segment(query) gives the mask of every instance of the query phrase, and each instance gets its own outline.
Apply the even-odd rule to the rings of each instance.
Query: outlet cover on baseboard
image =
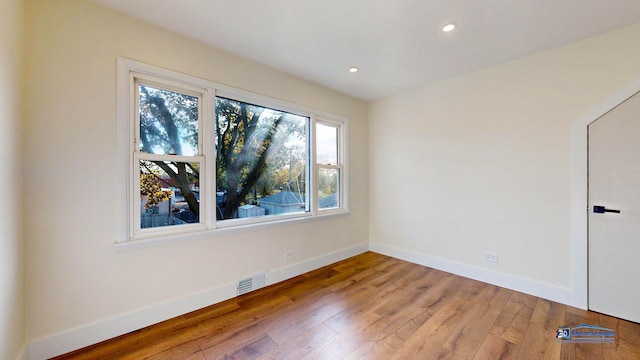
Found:
[[[484,256],[484,260],[490,262],[498,263],[498,255],[490,253],[485,253]]]

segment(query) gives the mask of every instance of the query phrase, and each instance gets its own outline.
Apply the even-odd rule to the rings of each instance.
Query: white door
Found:
[[[588,126],[589,142],[589,292],[589,309],[635,322],[640,322],[640,92],[636,94]]]

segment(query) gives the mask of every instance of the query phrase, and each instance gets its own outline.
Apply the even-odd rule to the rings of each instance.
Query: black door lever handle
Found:
[[[595,205],[593,207],[593,212],[596,213],[603,213],[607,212],[614,213],[619,213],[621,212],[620,210],[610,209],[605,208],[607,207]]]

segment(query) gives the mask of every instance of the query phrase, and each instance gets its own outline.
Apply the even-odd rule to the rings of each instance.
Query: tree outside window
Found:
[[[265,209],[249,214],[250,216],[273,215],[285,212],[284,208],[291,208],[296,212],[306,211],[307,191],[307,126],[310,118],[222,97],[216,97],[216,181],[218,197],[217,206],[217,216],[219,220],[233,219],[247,216],[238,210],[245,205],[257,206]],[[270,198],[279,200],[277,204],[269,203]],[[281,193],[289,196],[272,197]]]
[[[125,190],[127,208],[123,212],[122,225],[127,227],[127,238],[121,241],[167,236],[270,221],[274,219],[291,219],[324,214],[345,212],[344,130],[346,120],[328,115],[318,119],[313,111],[239,90],[214,84],[208,81],[120,58],[118,62],[118,144],[127,144],[127,151],[119,152],[119,163],[127,166]]]
[[[139,82],[138,87],[139,138],[138,145],[139,154],[140,194],[141,207],[140,228],[176,225],[199,222],[200,215],[199,194],[199,162],[179,161],[178,157],[193,157],[198,155],[199,108],[200,98],[176,91],[172,91]]]

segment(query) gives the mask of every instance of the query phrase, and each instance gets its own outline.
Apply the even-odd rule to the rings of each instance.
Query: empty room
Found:
[[[5,204],[0,211],[0,360],[71,359],[640,359],[640,210],[640,2],[629,0],[418,1],[92,0],[3,0],[0,10],[0,152]]]

